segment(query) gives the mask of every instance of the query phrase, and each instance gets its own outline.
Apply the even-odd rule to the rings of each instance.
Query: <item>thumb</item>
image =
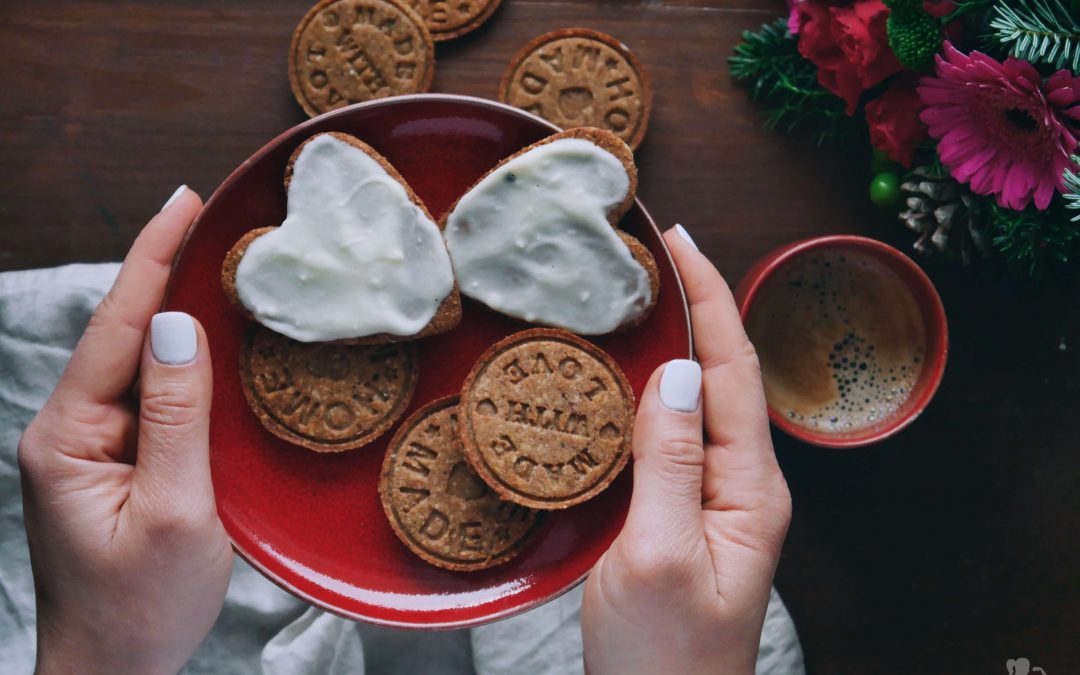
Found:
[[[144,343],[140,372],[139,428],[135,480],[156,498],[168,501],[175,499],[189,501],[212,496],[208,452],[209,417],[212,393],[211,362],[204,329],[192,316],[181,312],[165,312],[154,315],[151,321],[149,340]]]
[[[700,540],[703,530],[701,510],[704,458],[701,403],[701,368],[696,362],[689,360],[673,360],[662,366],[652,375],[642,396],[635,422],[632,441],[634,461],[634,487],[625,530],[650,538],[662,532],[672,536],[684,533],[694,540]]]

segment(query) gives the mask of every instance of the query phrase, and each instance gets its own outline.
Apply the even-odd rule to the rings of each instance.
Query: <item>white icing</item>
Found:
[[[629,177],[619,159],[586,139],[561,139],[532,150],[502,165],[463,196],[449,217],[444,234],[462,292],[496,310],[527,321],[562,327],[581,334],[604,334],[639,317],[652,300],[648,275],[606,219],[609,211],[624,200],[629,189]]]
[[[451,293],[454,282],[452,266],[437,225],[409,199],[406,189],[365,152],[326,134],[307,143],[295,161],[287,195],[287,217],[280,227],[252,241],[237,267],[236,286],[241,302],[259,322],[279,333],[304,342],[325,341],[384,333],[403,336],[416,334],[431,321],[444,299]]]

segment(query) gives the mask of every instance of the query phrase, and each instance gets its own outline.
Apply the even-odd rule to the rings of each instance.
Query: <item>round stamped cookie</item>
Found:
[[[507,561],[519,554],[543,519],[537,511],[503,500],[478,477],[465,459],[458,430],[458,396],[451,396],[434,401],[413,414],[399,429],[390,443],[383,463],[379,486],[381,502],[391,526],[403,543],[422,559],[436,566],[459,571],[481,570]]]
[[[607,34],[588,29],[577,28],[553,31],[536,38],[516,53],[502,79],[499,95],[501,101],[538,115],[564,128],[590,126],[609,130],[617,135],[632,148],[637,148],[645,134],[652,104],[652,88],[645,70],[627,46]]]
[[[486,21],[498,7],[502,0],[408,0],[412,8],[421,16],[436,42],[444,41],[459,37],[476,29]]]
[[[423,19],[403,0],[322,0],[308,11],[294,32],[290,50],[289,69],[290,84],[296,99],[308,114],[313,116],[354,103],[396,95],[425,92],[429,89],[434,73],[434,43]]]
[[[635,404],[633,392],[614,360],[600,349],[564,330],[534,329],[517,333],[492,346],[481,356],[463,385],[461,427],[466,456],[481,478],[505,498],[532,508],[559,509],[586,501],[605,489],[628,462]]]
[[[319,452],[337,452],[358,448],[384,433],[404,412],[412,397],[418,377],[418,363],[414,347],[408,343],[362,346],[323,342],[309,343],[298,342],[261,326],[255,326],[241,351],[241,384],[248,403],[266,429],[286,441]]]

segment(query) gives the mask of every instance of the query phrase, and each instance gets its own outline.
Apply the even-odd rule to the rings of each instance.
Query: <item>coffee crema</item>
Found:
[[[760,357],[767,401],[791,423],[812,430],[843,433],[873,427],[897,412],[909,397],[922,371],[926,342],[926,328],[915,296],[894,271],[870,255],[843,249],[805,252],[787,261],[762,284],[747,317],[745,328]]]

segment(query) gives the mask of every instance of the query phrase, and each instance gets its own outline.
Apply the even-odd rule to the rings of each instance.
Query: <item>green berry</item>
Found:
[[[876,174],[871,182],[869,193],[871,201],[876,205],[884,208],[898,206],[900,199],[900,195],[899,180],[897,174],[892,172],[884,172]]]

